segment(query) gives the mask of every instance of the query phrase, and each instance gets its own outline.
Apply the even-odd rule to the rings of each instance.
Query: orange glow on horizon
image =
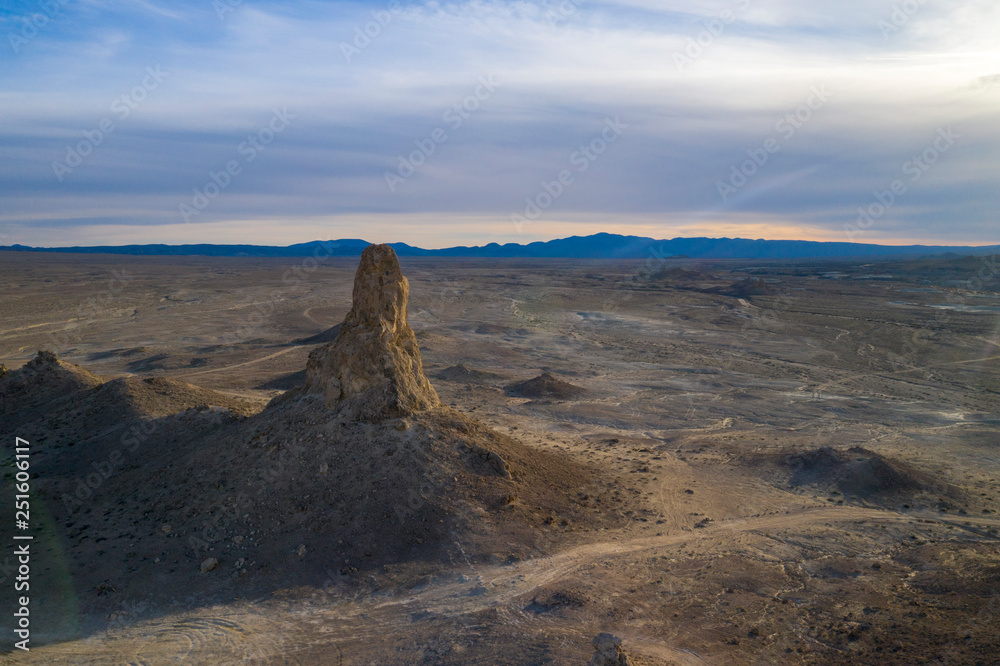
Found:
[[[429,250],[464,245],[485,245],[492,242],[525,244],[575,236],[586,236],[602,232],[667,240],[679,237],[731,238],[853,243],[896,246],[919,245],[986,246],[1000,242],[958,240],[920,236],[891,236],[875,228],[851,238],[840,228],[827,228],[784,221],[767,222],[759,219],[708,221],[678,221],[671,224],[651,215],[631,216],[586,215],[563,220],[539,220],[518,229],[507,219],[494,215],[476,215],[422,213],[405,215],[356,215],[319,218],[238,220],[192,224],[141,225],[93,225],[60,229],[58,244],[43,240],[51,236],[51,229],[38,224],[38,231],[26,226],[3,243],[53,247],[166,243],[171,244],[244,244],[283,246],[317,240],[358,238],[373,242],[402,242]]]

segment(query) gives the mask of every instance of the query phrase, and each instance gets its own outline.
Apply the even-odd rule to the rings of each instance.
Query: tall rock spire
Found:
[[[423,372],[420,354],[414,333],[407,321],[408,280],[402,275],[397,256],[391,246],[371,245],[364,250],[355,277],[352,308],[342,324],[338,336],[334,341],[314,350],[309,357],[304,393],[323,394],[327,408],[342,410],[350,417],[368,421],[377,421],[400,416],[439,405],[439,398]]]

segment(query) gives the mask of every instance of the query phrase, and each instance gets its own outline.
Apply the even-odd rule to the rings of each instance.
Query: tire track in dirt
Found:
[[[291,346],[267,356],[258,358],[232,365],[225,366],[197,372],[171,376],[170,379],[185,380],[191,377],[224,371],[248,366],[266,361],[300,348],[297,346]]]
[[[483,583],[451,576],[406,596],[315,604],[288,602],[280,609],[270,605],[209,609],[144,623],[69,643],[36,648],[50,664],[80,663],[81,658],[92,663],[156,663],[175,656],[183,646],[186,657],[196,663],[228,663],[277,659],[294,664],[294,652],[343,645],[345,636],[360,644],[404,631],[424,616],[430,621],[453,619],[491,609],[510,617],[514,600],[558,581],[603,558],[617,558],[669,546],[757,531],[796,528],[822,523],[864,520],[901,523],[928,521],[956,526],[982,536],[988,535],[972,526],[999,526],[1000,518],[970,517],[958,521],[928,513],[899,513],[885,510],[846,506],[807,508],[791,512],[718,521],[703,529],[620,541],[607,541],[580,545],[547,557],[511,565],[492,565],[477,569]],[[699,656],[685,652],[684,662],[700,663]],[[660,652],[680,654],[674,648],[660,645]]]

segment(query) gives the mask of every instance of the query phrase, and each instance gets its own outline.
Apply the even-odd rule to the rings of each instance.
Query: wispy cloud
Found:
[[[563,229],[575,219],[613,227],[625,220],[651,235],[676,235],[676,229],[754,229],[772,219],[776,235],[795,228],[818,237],[834,233],[941,126],[960,127],[965,139],[887,218],[879,233],[901,238],[1000,241],[994,217],[1000,198],[995,187],[995,165],[1000,161],[999,8],[976,0],[946,11],[932,2],[893,23],[893,2],[820,4],[795,0],[581,1],[570,13],[551,14],[557,3],[488,1],[401,3],[385,21],[390,2],[234,2],[221,18],[210,2],[66,2],[62,14],[16,53],[9,48],[0,71],[0,151],[0,232],[15,227],[31,242],[57,244],[114,226],[136,239],[200,240],[225,227],[250,242],[277,219],[356,221],[378,234],[391,229],[415,243],[425,226],[403,233],[411,221],[441,215],[452,219],[503,220],[611,116],[630,123],[629,134],[547,212],[533,231]],[[774,131],[775,123],[820,83],[837,91],[836,97],[773,156],[765,171],[723,207],[716,182]],[[178,207],[266,121],[276,105],[296,112],[297,121],[245,169],[218,200],[182,229]],[[398,192],[386,192],[384,177],[487,74],[504,83]],[[171,75],[102,141],[83,165],[59,182],[51,167],[141,81],[144,69],[159,66]],[[694,42],[702,47],[689,66],[679,69],[674,59]],[[487,224],[482,241],[511,232]],[[19,28],[19,15],[0,22],[6,32]],[[348,60],[343,51],[357,40],[365,45]],[[432,233],[458,233],[451,222]],[[897,28],[886,38],[880,20]],[[299,233],[315,233],[311,221]]]

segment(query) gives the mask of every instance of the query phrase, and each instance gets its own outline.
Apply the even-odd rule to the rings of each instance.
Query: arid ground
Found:
[[[226,419],[245,418],[304,381],[307,357],[349,313],[356,260],[130,257],[5,253],[0,256],[0,360],[12,374],[43,349],[106,380],[131,376],[131,383],[104,384],[153,396],[161,378],[193,385],[130,415],[118,415],[114,396],[74,408],[92,431],[113,432],[124,423],[160,423],[108,477],[77,493],[104,460],[98,455],[81,470],[59,465],[73,443],[74,423],[53,423],[44,401],[1,426],[6,464],[2,534],[13,530],[11,448],[16,435],[33,441],[33,511],[47,517],[36,538],[32,651],[1,657],[17,663],[585,664],[597,633],[614,632],[635,664],[899,663],[990,664],[1000,655],[1000,279],[994,258],[945,258],[881,263],[503,260],[401,260],[410,284],[409,318],[422,354],[424,371],[444,404],[570,469],[586,469],[593,491],[566,492],[551,511],[541,498],[517,510],[526,538],[498,537],[489,557],[465,557],[458,539],[440,559],[355,566],[334,542],[263,544],[266,564],[239,550],[271,526],[228,520],[225,539],[190,545],[217,516],[218,487],[204,505],[173,507],[174,522],[164,525],[157,506],[133,506],[145,491],[139,475],[154,468],[167,479],[175,456],[198,456],[199,466],[255,464],[256,450],[219,452],[171,448],[166,429],[211,431]],[[12,578],[4,571],[4,600],[13,598]],[[12,602],[4,601],[5,642]]]

